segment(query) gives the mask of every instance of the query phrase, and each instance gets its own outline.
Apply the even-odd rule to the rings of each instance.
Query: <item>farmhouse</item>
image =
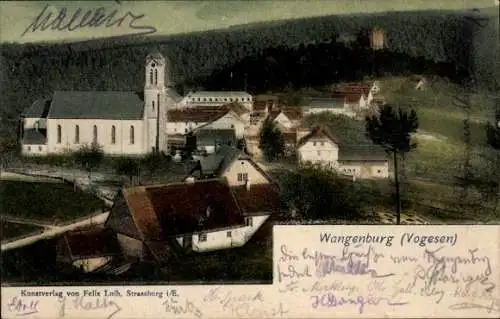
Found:
[[[333,137],[325,127],[315,127],[310,133],[299,140],[297,147],[297,153],[299,164],[309,163],[313,164],[317,164],[335,169],[341,174],[352,176],[355,178],[389,178],[387,155],[379,148],[371,145],[353,147],[351,146],[341,145],[339,141]]]
[[[21,142],[23,155],[39,155],[58,154],[76,150],[85,144],[99,144],[105,153],[119,155],[141,155],[156,151],[167,153],[170,145],[178,143],[179,136],[204,125],[213,128],[234,128],[237,136],[242,137],[245,117],[249,118],[253,102],[252,97],[246,92],[193,92],[182,98],[176,91],[170,74],[171,63],[156,50],[147,56],[144,70],[145,82],[143,92],[91,91],[55,91],[50,98],[37,100],[21,116],[22,125]],[[174,143],[169,143],[169,137],[174,137]]]
[[[116,231],[121,247],[127,256],[142,259],[153,259],[160,263],[167,262],[172,257],[191,252],[202,252],[243,246],[272,214],[278,211],[280,206],[278,188],[272,183],[232,185],[224,179],[211,179],[164,185],[123,189],[111,211],[106,225]]]

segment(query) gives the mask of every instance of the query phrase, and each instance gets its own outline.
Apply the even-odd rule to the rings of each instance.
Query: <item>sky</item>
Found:
[[[498,0],[332,0],[240,1],[236,0],[226,1],[218,1],[54,1],[0,1],[0,42],[19,42],[68,41],[126,35],[142,31],[155,30],[155,35],[169,35],[208,30],[221,29],[236,25],[337,14],[360,13],[370,13],[390,11],[421,10],[449,10],[491,7],[499,2]],[[57,26],[57,17],[62,10],[66,10],[65,17],[58,26],[68,25],[74,14],[80,10],[80,15],[70,26],[78,26],[82,18],[89,9],[94,13],[99,7],[106,16],[116,11],[114,20],[124,17],[122,26],[74,28],[71,32],[65,28],[54,30],[49,27],[44,31],[40,26],[46,21]],[[132,23],[136,26],[149,27],[141,30],[130,28],[129,25],[133,18],[143,15]],[[38,22],[39,27],[33,27]]]

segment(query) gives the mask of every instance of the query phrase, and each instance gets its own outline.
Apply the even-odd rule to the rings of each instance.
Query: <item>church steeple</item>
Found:
[[[169,68],[168,60],[156,49],[149,53],[146,58],[145,69],[144,99],[145,111],[145,116],[148,121],[149,148],[160,151],[166,151],[166,133],[167,111],[167,105],[165,96],[166,90],[166,83],[170,83]]]

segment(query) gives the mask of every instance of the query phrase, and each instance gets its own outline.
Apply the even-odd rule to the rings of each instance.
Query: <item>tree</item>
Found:
[[[262,151],[266,160],[271,161],[276,159],[284,155],[284,147],[285,147],[283,134],[279,128],[275,124],[271,119],[267,118],[263,123],[260,132],[259,147]]]
[[[398,155],[403,155],[409,152],[416,147],[416,143],[412,143],[411,138],[411,133],[415,133],[418,129],[419,124],[417,115],[414,110],[407,112],[400,108],[396,109],[389,105],[385,105],[379,109],[379,114],[372,115],[366,117],[366,134],[374,143],[383,147],[388,154],[392,155],[394,163],[394,174],[396,197],[396,202],[397,224],[400,224],[401,212],[401,204],[399,178],[398,163]]]
[[[130,180],[130,184],[133,184],[133,178],[134,176],[139,177],[139,173],[140,169],[139,161],[137,159],[127,158],[119,158],[116,163],[115,166],[116,173],[119,174],[128,176]]]
[[[500,105],[498,105],[500,100],[497,96],[497,108],[494,121],[488,123],[486,127],[487,141],[488,147],[487,151],[489,163],[491,164],[491,168],[489,174],[487,175],[487,179],[483,185],[485,186],[484,193],[490,198],[494,199],[493,213],[496,213],[500,198]]]
[[[340,177],[335,170],[318,165],[305,164],[296,171],[283,173],[285,174],[279,178],[280,181],[281,197],[283,201],[292,211],[296,211],[298,216],[308,219],[324,219],[335,218],[355,220],[359,219],[362,209],[368,201],[369,192],[364,191],[361,187],[360,183],[353,183],[352,180]]]
[[[99,144],[93,143],[89,146],[84,144],[79,150],[74,153],[75,161],[77,163],[84,167],[87,171],[89,180],[91,177],[91,173],[93,169],[98,167],[104,158],[104,153]]]

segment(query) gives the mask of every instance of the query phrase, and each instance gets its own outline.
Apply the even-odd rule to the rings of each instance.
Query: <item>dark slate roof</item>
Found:
[[[25,145],[41,145],[46,144],[46,136],[41,132],[37,130],[34,129],[24,130],[24,134],[22,143]]]
[[[54,93],[48,118],[73,119],[104,119],[127,120],[133,120],[142,119],[144,103],[142,93],[132,92],[96,91],[56,91]]]
[[[236,145],[236,137],[234,129],[201,129],[196,132],[197,144],[199,146],[220,144],[221,145]]]
[[[375,145],[362,145],[358,146],[349,146],[341,147],[339,153],[339,162],[355,162],[378,161],[387,161],[388,159],[387,155],[383,149]]]
[[[21,116],[29,118],[43,118],[47,117],[48,112],[49,112],[51,101],[47,99],[39,99],[34,102],[30,107],[21,114]]]

